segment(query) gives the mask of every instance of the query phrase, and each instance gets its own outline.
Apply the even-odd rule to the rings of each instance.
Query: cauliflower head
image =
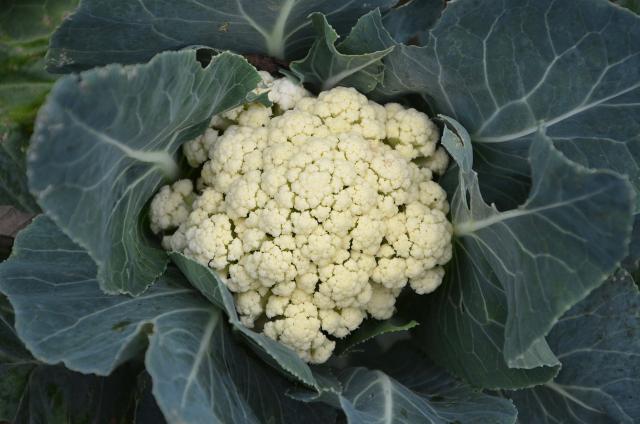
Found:
[[[358,328],[365,318],[388,319],[394,314],[397,295],[407,286],[419,294],[431,293],[443,282],[444,266],[452,257],[452,227],[447,217],[449,207],[444,190],[431,178],[447,169],[448,156],[438,144],[438,129],[424,113],[392,103],[383,106],[371,101],[352,88],[337,87],[314,96],[297,84],[262,73],[263,82],[256,91],[270,90],[271,107],[256,103],[241,106],[213,118],[209,130],[183,147],[189,164],[202,170],[194,191],[191,181],[183,180],[162,188],[151,202],[151,229],[162,236],[165,249],[179,251],[216,271],[234,295],[241,322],[288,346],[307,362],[323,363],[331,356],[336,342]]]

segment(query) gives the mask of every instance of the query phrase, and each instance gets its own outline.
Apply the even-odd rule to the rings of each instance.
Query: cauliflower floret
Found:
[[[251,290],[257,290],[262,287],[263,287],[260,281],[255,278],[255,272],[250,274],[249,270],[252,265],[250,258],[252,257],[244,256],[236,263],[229,266],[229,278],[224,282],[229,289],[229,290],[235,293],[242,293]]]
[[[387,117],[386,126],[387,139],[394,147],[399,152],[407,159],[413,159],[419,156],[427,157],[433,154],[436,148],[436,144],[439,138],[439,133],[435,124],[423,113],[412,108],[406,109],[397,104],[386,104]]]
[[[259,89],[268,89],[273,82],[274,82],[274,78],[270,73],[266,71],[261,70],[257,72],[261,78],[261,82],[258,88]]]
[[[235,218],[246,217],[250,211],[256,208],[259,195],[260,185],[260,171],[255,170],[234,180],[230,185],[226,193],[225,200],[226,211],[231,218]]]
[[[198,167],[208,160],[209,150],[215,143],[218,138],[218,131],[209,127],[203,135],[187,142],[183,146],[183,152],[190,166],[196,168]]]
[[[440,266],[434,268],[426,270],[420,278],[411,279],[410,284],[411,288],[418,294],[424,294],[433,292],[442,282],[445,273],[443,268]]]
[[[182,252],[186,248],[187,242],[186,237],[184,231],[184,224],[182,224],[174,234],[163,237],[162,242],[162,246],[165,250],[172,251]]]
[[[449,164],[449,156],[446,151],[443,147],[438,147],[435,152],[424,161],[423,166],[427,168],[436,174],[440,175],[444,174]]]
[[[153,199],[150,206],[150,214],[151,228],[154,233],[175,228],[186,220],[191,210],[191,204],[193,192],[193,183],[189,180],[179,180],[172,185],[163,186]]]
[[[452,253],[451,239],[453,230],[445,215],[440,210],[433,210],[420,203],[412,203],[406,208],[407,221],[406,225],[409,239],[412,244],[410,254],[414,258],[427,260],[427,267],[430,268],[436,265],[443,265],[451,259]]]
[[[269,297],[266,307],[266,315],[268,318],[272,318],[276,316],[284,315],[285,308],[289,305],[290,299],[288,296],[283,296],[273,295]]]
[[[328,135],[329,131],[320,118],[312,114],[299,110],[287,110],[284,114],[273,118],[270,123],[269,128],[269,142],[273,144],[284,143],[290,143],[294,146],[286,146],[290,149],[307,141],[309,137],[323,137]],[[268,163],[276,167],[280,165],[276,161]]]
[[[251,254],[246,265],[247,270],[250,275],[261,282],[261,284],[267,287],[271,287],[277,284],[282,284],[294,280],[297,274],[297,270],[293,264],[293,254],[289,251],[283,250],[271,241],[266,241],[261,246],[260,250]]]
[[[214,269],[223,269],[227,264],[227,247],[233,239],[230,219],[225,214],[216,214],[203,221],[200,225],[188,228],[185,233],[186,241],[185,255],[192,257],[197,261]]]
[[[253,103],[238,115],[237,120],[238,124],[242,126],[253,127],[262,127],[267,125],[269,121],[272,114],[271,108],[259,103]]]
[[[335,134],[353,132],[357,133],[367,139],[374,140],[382,140],[386,135],[385,121],[386,115],[382,106],[370,101],[363,95],[352,88],[338,87],[321,93],[315,102],[302,101],[302,108],[322,118],[326,126]]]
[[[451,257],[451,226],[446,217],[449,207],[444,190],[431,177],[444,170],[448,159],[443,149],[435,150],[439,131],[424,114],[397,104],[379,105],[351,88],[339,87],[322,93],[316,98],[287,79],[275,80],[265,73],[256,94],[269,90],[270,99],[276,103],[272,109],[256,102],[225,112],[211,122],[225,131],[207,145],[194,143],[184,149],[194,163],[202,164],[204,151],[209,159],[203,164],[196,194],[189,182],[161,189],[152,202],[152,222],[154,229],[175,230],[171,235],[164,234],[163,248],[178,251],[215,270],[234,297],[241,322],[293,349],[303,360],[317,364],[328,360],[335,346],[334,339],[348,336],[368,317],[388,320],[395,311],[396,298],[407,284],[418,294],[430,293],[443,281],[444,265]]]
[[[332,352],[335,346],[335,342],[329,340],[320,330],[321,322],[318,316],[318,309],[313,303],[307,302],[296,304],[289,304],[284,311],[284,318],[274,320],[266,323],[263,330],[266,335],[271,338],[280,342],[296,351],[298,355],[309,362],[316,363],[320,363],[326,361]]]
[[[343,338],[357,328],[365,318],[366,314],[362,309],[356,308],[342,308],[339,312],[332,309],[319,311],[319,316],[322,323],[322,329],[329,334],[339,338]]]
[[[221,193],[213,189],[209,188],[205,188],[201,193],[199,197],[196,198],[192,205],[194,210],[199,210],[204,212],[207,214],[214,214],[222,211],[222,207],[223,197]]]
[[[266,128],[259,128],[231,126],[219,138],[209,151],[210,160],[204,164],[201,175],[202,180],[205,185],[214,188],[224,194],[234,181],[246,173],[262,169],[262,157],[261,150],[266,142],[267,134]]]
[[[389,289],[395,289],[404,287],[407,283],[406,268],[406,261],[401,258],[394,257],[390,258],[379,258],[377,267],[374,270],[372,276],[373,281],[378,283]]]
[[[343,264],[333,265],[328,265],[320,270],[320,282],[317,293],[328,297],[333,304],[340,308],[351,307],[358,307],[366,304],[369,300],[371,296],[371,286],[369,283],[369,276],[367,272],[359,268],[357,264],[354,260],[350,259]]]
[[[223,130],[224,130],[229,127],[232,123],[233,122],[223,118],[222,116],[218,115],[214,115],[211,119],[209,125],[212,129]]]
[[[269,100],[278,105],[281,110],[285,111],[293,108],[299,100],[310,95],[310,93],[301,85],[295,83],[287,78],[281,78],[274,81],[270,84],[270,90],[268,94]]]
[[[249,328],[253,328],[255,320],[263,313],[264,309],[262,303],[262,296],[256,291],[248,291],[246,292],[235,294],[235,304],[242,323]]]
[[[357,224],[350,234],[352,241],[351,248],[356,251],[361,251],[367,254],[374,254],[379,249],[385,234],[385,223],[382,221],[363,214],[358,220]],[[379,231],[371,231],[372,228],[377,228]]]
[[[449,212],[449,205],[446,197],[446,193],[442,187],[433,181],[420,182],[419,189],[419,199],[421,203],[433,209],[439,210],[445,214]]]
[[[378,284],[372,284],[372,294],[370,299],[366,306],[366,310],[374,319],[382,320],[390,318],[393,314],[395,310],[395,306],[396,298],[400,290],[387,288]]]

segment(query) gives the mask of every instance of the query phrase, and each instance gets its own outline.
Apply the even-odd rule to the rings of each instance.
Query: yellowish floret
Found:
[[[154,232],[158,232],[172,229],[177,227],[186,220],[191,210],[191,202],[193,195],[193,183],[189,180],[180,180],[169,186],[163,186],[153,199],[150,206],[150,212],[151,228]]]

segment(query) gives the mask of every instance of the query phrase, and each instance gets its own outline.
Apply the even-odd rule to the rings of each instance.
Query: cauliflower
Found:
[[[278,106],[280,110],[285,111],[293,108],[299,100],[310,95],[310,93],[300,85],[293,82],[286,78],[280,78],[268,84],[270,90],[268,94],[269,100]]]
[[[272,108],[258,102],[254,102],[239,106],[212,117],[208,128],[203,135],[185,143],[182,149],[189,165],[195,168],[199,167],[211,157],[220,157],[224,160],[226,156],[215,153],[209,154],[209,151],[217,141],[220,130],[224,131],[234,124],[243,128],[255,128],[267,126],[275,110],[282,112],[292,109],[301,99],[310,96],[309,92],[300,85],[286,78],[275,79],[268,73],[264,71],[258,71],[262,80],[254,91],[254,94],[259,95],[267,92],[268,99],[273,103]]]
[[[217,140],[218,136],[218,130],[209,127],[202,136],[187,142],[183,145],[183,152],[190,166],[194,167],[198,167],[203,163],[207,161],[209,154],[209,150]]]
[[[169,230],[177,227],[186,220],[191,210],[191,203],[193,195],[193,183],[189,180],[180,180],[169,186],[163,186],[153,199],[150,206],[150,225],[153,232],[157,233],[161,231]]]
[[[434,154],[439,136],[438,130],[434,123],[424,114],[412,108],[404,109],[400,104],[390,103],[385,106],[387,114],[386,128],[387,136],[387,140],[394,145],[395,149],[408,159],[413,159],[419,156],[424,157],[428,157]]]
[[[294,350],[305,362],[322,363],[331,356],[336,341],[357,329],[366,318],[389,319],[395,311],[395,300],[406,286],[419,294],[430,293],[441,284],[444,274],[443,265],[450,260],[452,227],[446,218],[449,208],[445,192],[431,177],[443,173],[449,161],[445,151],[437,146],[438,130],[425,114],[398,104],[379,105],[351,88],[338,87],[313,97],[307,91],[288,80],[264,75],[258,94],[268,89],[273,108],[255,102],[226,112],[213,119],[211,125],[223,132],[211,128],[201,137],[183,146],[190,165],[202,166],[197,195],[189,181],[181,181],[161,189],[151,203],[151,229],[164,234],[163,247],[181,252],[217,272],[233,294],[242,324],[260,331]]]

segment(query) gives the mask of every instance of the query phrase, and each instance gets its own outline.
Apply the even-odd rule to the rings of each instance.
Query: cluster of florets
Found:
[[[381,106],[351,88],[337,87],[313,97],[302,87],[284,78],[275,80],[264,72],[262,90],[268,90],[273,107],[254,102],[213,117],[210,128],[199,138],[185,144],[183,150],[191,166],[201,167],[201,176],[194,185],[187,179],[162,188],[151,203],[152,230],[164,234],[163,247],[180,252],[215,270],[234,295],[238,313],[246,326],[255,328],[295,350],[305,360],[316,364],[328,360],[335,346],[335,340],[351,333],[368,317],[383,320],[394,315],[396,298],[407,284],[418,294],[430,293],[440,285],[444,274],[443,266],[451,257],[451,226],[446,217],[449,208],[444,190],[431,178],[447,168],[448,156],[437,144],[440,132],[424,113],[393,103]]]

